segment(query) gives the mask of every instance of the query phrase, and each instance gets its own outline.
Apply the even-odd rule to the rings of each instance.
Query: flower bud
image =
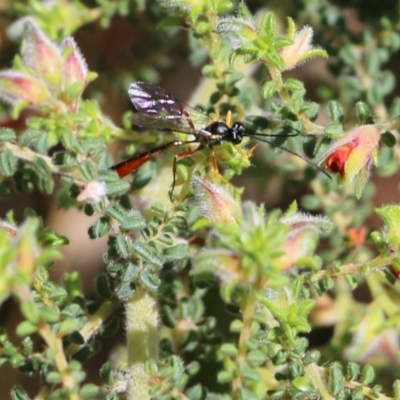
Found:
[[[332,223],[327,217],[313,216],[299,212],[294,213],[294,214],[281,218],[280,222],[284,223],[290,227],[290,232],[286,241],[283,247],[283,255],[279,259],[279,269],[283,270],[287,270],[296,266],[301,259],[306,257],[312,255],[316,247],[319,233],[328,233],[332,228]]]
[[[30,66],[39,77],[57,89],[61,80],[62,68],[62,60],[60,48],[48,38],[32,19],[28,19],[25,26],[26,29],[24,47],[22,51],[22,58],[26,65]]]
[[[6,231],[8,236],[12,237],[17,235],[17,227],[13,224],[5,220],[0,219],[0,230]]]
[[[301,30],[297,31],[294,35],[292,44],[284,47],[280,50],[280,55],[283,60],[286,67],[285,70],[290,70],[296,67],[307,60],[316,57],[322,57],[326,58],[327,54],[324,50],[316,47],[313,47],[312,43],[313,33],[314,33],[312,28],[308,26],[304,26]]]
[[[84,58],[76,44],[75,40],[71,37],[68,37],[63,41],[62,46],[66,54],[66,58],[64,60],[62,74],[62,80],[61,87],[63,92],[64,92],[73,85],[79,85],[76,89],[73,94],[75,98],[79,96],[82,92],[87,83],[87,76],[88,70],[86,62]]]
[[[236,200],[223,188],[207,180],[203,179],[196,175],[193,179],[193,185],[196,199],[199,205],[202,215],[217,225],[222,226],[237,226],[237,218],[241,216],[241,211],[240,206]]]
[[[383,329],[385,325],[385,317],[381,311],[372,307],[357,326],[357,330],[354,335],[351,344],[346,351],[346,357],[353,360],[366,363],[374,361],[375,364],[389,361],[396,363],[399,361],[399,344],[397,332],[393,329],[389,328]]]
[[[321,158],[324,162],[325,166],[329,171],[340,174],[347,184],[351,184],[355,180],[357,197],[360,197],[363,188],[368,178],[370,168],[376,157],[380,139],[380,132],[377,125],[362,125],[350,131],[344,136],[334,142],[324,153]]]
[[[21,72],[10,70],[5,70],[0,72],[0,98],[12,105],[24,101],[28,102],[31,105],[36,105],[45,102],[50,96],[48,89],[42,81],[34,77]]]

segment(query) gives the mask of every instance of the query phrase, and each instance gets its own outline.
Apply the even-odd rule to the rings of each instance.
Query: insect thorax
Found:
[[[210,145],[218,145],[222,144],[226,142],[230,142],[235,144],[239,144],[242,140],[244,135],[245,130],[244,126],[240,123],[235,123],[232,127],[228,127],[227,124],[221,121],[216,121],[209,125],[203,130],[211,134],[207,137],[204,137],[205,141]]]

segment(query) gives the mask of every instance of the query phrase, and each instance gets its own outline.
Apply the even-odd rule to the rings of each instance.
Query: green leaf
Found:
[[[253,351],[248,352],[247,357],[248,362],[250,363],[252,367],[256,367],[260,366],[266,361],[266,357],[264,353],[262,351],[258,350],[251,350]]]
[[[267,99],[273,96],[278,89],[278,85],[273,81],[266,81],[262,86],[261,91],[263,98]]]
[[[396,400],[400,399],[400,380],[396,379],[393,384],[394,397]]]
[[[124,269],[123,280],[125,282],[130,282],[134,280],[138,277],[139,271],[139,269],[137,265],[133,263],[128,263],[128,265],[126,265]]]
[[[96,279],[95,283],[96,291],[96,292],[100,298],[105,299],[110,299],[112,295],[109,284],[109,282],[106,274],[100,274]]]
[[[84,399],[91,399],[100,392],[100,388],[94,384],[84,384],[79,393],[83,400]]]
[[[218,372],[217,377],[217,381],[222,384],[224,383],[228,383],[234,380],[235,374],[234,370],[230,370],[232,371],[222,371]]]
[[[207,392],[205,388],[199,384],[195,384],[197,385],[190,387],[186,392],[186,396],[189,398],[187,399],[196,400],[202,400],[207,398]]]
[[[376,213],[383,219],[386,225],[386,230],[384,234],[384,238],[385,242],[390,244],[396,247],[400,246],[400,207],[396,205],[388,205],[375,209]]]
[[[109,217],[110,217],[121,223],[122,222],[126,219],[126,215],[127,211],[124,207],[117,203],[112,203],[107,207],[106,211]]]
[[[272,313],[276,318],[282,322],[286,321],[287,315],[287,309],[283,309],[281,305],[269,299],[263,297],[262,302]]]
[[[203,66],[202,69],[202,74],[206,77],[212,79],[218,78],[217,77],[215,69],[215,66],[207,64],[208,65]]]
[[[329,375],[330,379],[329,380],[331,392],[336,396],[340,394],[343,390],[344,386],[344,379],[342,371],[342,366],[338,362],[334,362],[330,365],[329,370]]]
[[[321,355],[319,351],[317,350],[312,350],[308,352],[307,352],[304,358],[303,357],[303,362],[305,365],[313,363],[318,363],[321,357]]]
[[[303,376],[299,376],[295,378],[292,383],[295,388],[296,388],[298,392],[305,392],[303,393],[309,392],[313,389],[313,385],[311,381],[308,377]]]
[[[100,335],[104,337],[108,336],[112,336],[116,334],[119,330],[120,326],[120,319],[116,317],[112,317],[111,320],[98,331]]]
[[[24,147],[28,146],[29,145],[33,142],[38,140],[41,136],[46,134],[46,133],[40,130],[34,129],[27,129],[19,138],[18,140],[20,145]]]
[[[53,179],[50,178],[52,177],[45,178],[44,176],[40,176],[38,182],[38,186],[39,190],[45,194],[52,194],[54,189],[54,183]]]
[[[356,103],[356,112],[359,124],[373,123],[373,118],[370,109],[366,103],[360,101]]]
[[[239,4],[238,11],[238,15],[239,17],[244,19],[251,20],[253,19],[252,15],[249,9],[244,1],[241,1]]]
[[[145,228],[146,224],[145,220],[139,211],[135,210],[130,210],[127,214],[125,218],[121,223],[121,228],[132,231],[135,230],[139,230]]]
[[[295,92],[301,92],[302,94],[305,93],[305,88],[303,82],[297,79],[292,78],[288,78],[284,83],[284,88],[290,91]]]
[[[124,302],[128,300],[132,297],[135,292],[136,287],[133,283],[129,282],[124,283],[119,286],[116,290],[115,292],[117,296],[120,300]]]
[[[134,249],[132,245],[132,240],[126,235],[120,234],[116,236],[116,242],[115,242],[118,253],[123,257],[128,258],[131,254]]]
[[[289,310],[287,318],[287,323],[291,324],[293,328],[300,332],[310,332],[311,328],[310,324],[308,322],[307,317],[309,313],[314,306],[316,301],[309,299],[305,299],[300,302],[293,304],[289,307]]]
[[[0,128],[0,143],[4,142],[8,142],[15,141],[16,139],[16,135],[14,131],[10,129],[6,128]]]
[[[271,39],[272,40],[275,36],[275,18],[273,13],[271,12],[267,12],[269,13],[266,13],[262,20],[259,28],[260,34],[260,36],[265,36]]]
[[[326,135],[335,136],[343,134],[343,127],[341,123],[334,123],[327,125],[325,128],[325,133]]]
[[[46,228],[39,231],[39,238],[41,242],[42,243],[46,246],[52,247],[68,245],[70,243],[69,242],[68,238],[59,234],[53,230],[49,228]],[[57,259],[61,257],[57,254],[57,251],[53,249],[48,249],[50,250],[54,250],[48,254],[53,254],[56,260]],[[42,259],[51,257],[49,255],[44,255]]]
[[[90,182],[90,181],[94,181],[96,179],[97,171],[93,162],[89,161],[84,161],[86,162],[81,163],[79,167],[80,171],[85,179]]]
[[[181,244],[180,244],[173,246],[167,247],[164,252],[165,257],[168,262],[181,260],[187,257],[188,249],[188,245],[185,243]]]
[[[245,77],[244,73],[237,71],[236,71],[230,75],[227,81],[227,85],[229,86],[233,86],[239,81]]]
[[[112,366],[110,362],[105,362],[100,369],[100,376],[102,380],[106,385],[110,386],[114,383],[114,379]]]
[[[259,57],[265,60],[270,64],[278,69],[278,70],[283,71],[285,70],[286,66],[283,60],[280,56],[278,52],[272,49],[267,49],[266,51],[262,51]]]
[[[336,101],[330,101],[328,104],[328,111],[330,118],[332,122],[341,124],[343,122],[344,116],[344,112],[342,107],[340,103]]]
[[[110,196],[116,196],[121,195],[129,191],[130,187],[130,183],[126,181],[122,180],[121,180],[116,181],[107,183],[107,194]]]
[[[64,274],[63,279],[63,285],[68,294],[68,295],[72,300],[76,297],[81,297],[82,295],[82,285],[81,278],[78,272],[76,271],[74,272]]]
[[[51,171],[48,165],[44,159],[40,157],[38,157],[34,160],[33,164],[38,175],[44,179],[51,179]]]
[[[142,258],[148,262],[152,264],[161,268],[163,265],[163,260],[162,260],[155,254],[153,249],[147,245],[144,244],[140,242],[136,242],[133,246],[133,251]]]
[[[349,362],[347,366],[347,372],[346,374],[348,379],[351,380],[357,380],[359,376],[360,372],[360,366],[357,364],[353,362]]]
[[[5,150],[0,153],[0,168],[3,175],[7,176],[11,176],[15,173],[16,167],[16,160],[13,154],[10,150]]]
[[[153,292],[155,292],[159,289],[161,282],[159,277],[153,272],[145,270],[140,275],[140,280],[143,285],[149,290]]]
[[[297,29],[294,21],[291,17],[287,17],[287,37],[292,40],[293,40],[294,37]]]
[[[32,399],[28,395],[22,388],[18,386],[14,386],[11,390],[10,394],[12,400],[28,400]]]
[[[365,365],[362,371],[360,382],[364,384],[365,385],[370,385],[375,379],[376,375],[373,367],[369,365]]]
[[[62,322],[59,328],[58,333],[59,336],[65,336],[75,331],[79,330],[81,324],[80,324],[78,320],[74,319],[67,319]]]
[[[32,301],[24,301],[21,306],[21,311],[25,318],[33,324],[37,324],[38,323],[40,318],[39,315],[39,311],[37,305]]]
[[[381,135],[381,139],[384,144],[389,147],[394,147],[396,143],[396,138],[392,133],[387,131],[382,134]]]
[[[55,371],[51,371],[45,376],[45,380],[48,384],[52,384],[54,385],[58,384],[62,381],[62,377],[60,373]]]
[[[358,63],[355,47],[349,44],[347,44],[342,46],[341,47],[339,51],[339,57],[348,65],[352,68],[352,67]]]
[[[157,27],[158,29],[163,28],[179,27],[183,27],[183,21],[181,17],[175,16],[166,16],[158,23]]]
[[[172,329],[173,328],[175,328],[177,321],[175,317],[173,309],[172,310],[170,306],[165,305],[161,307],[161,316],[163,324]]]
[[[292,44],[292,40],[291,40],[285,36],[280,36],[276,37],[273,43],[273,45],[276,50],[278,50],[284,47],[288,46]]]
[[[227,357],[234,357],[237,355],[238,351],[238,350],[235,345],[228,343],[224,343],[220,348],[220,352],[222,356]]]
[[[73,331],[68,337],[68,339],[71,343],[79,345],[83,345],[85,342],[85,340],[83,336],[77,331]]]
[[[37,331],[38,329],[37,325],[32,323],[28,321],[23,321],[17,326],[16,331],[17,335],[22,337],[26,336],[31,335]]]
[[[58,322],[60,316],[58,310],[52,307],[48,306],[44,306],[39,309],[40,314],[40,317],[45,321],[49,323],[54,323]]]
[[[111,228],[111,225],[108,217],[101,217],[101,218],[97,220],[93,226],[89,228],[88,233],[90,238],[95,239],[99,238],[107,234]]]

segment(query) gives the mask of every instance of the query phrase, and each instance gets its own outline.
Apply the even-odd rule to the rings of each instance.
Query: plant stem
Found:
[[[235,378],[232,383],[232,391],[234,394],[234,398],[238,398],[238,390],[244,386],[243,379],[242,375],[240,371],[240,365],[246,363],[247,357],[247,347],[248,343],[251,338],[251,329],[255,311],[256,303],[256,297],[253,293],[249,293],[249,296],[243,310],[243,328],[240,334],[238,348],[238,353],[236,359],[238,365],[237,370],[237,374]]]
[[[128,357],[127,362],[131,377],[127,386],[127,399],[132,400],[146,400],[150,399],[149,388],[149,377],[145,370],[145,365],[147,361],[153,360],[158,361],[158,324],[159,320],[157,302],[155,295],[151,294],[142,287],[137,287],[136,292],[126,304],[127,344]]]

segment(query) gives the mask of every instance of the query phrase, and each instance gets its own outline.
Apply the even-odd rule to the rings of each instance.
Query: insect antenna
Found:
[[[308,158],[289,149],[281,145],[264,138],[267,137],[288,137],[297,136],[300,134],[300,130],[292,134],[265,134],[253,132],[249,132],[244,135],[253,138],[261,142],[268,144],[273,147],[278,148],[291,154],[305,161],[310,165],[317,169],[323,173],[332,180],[332,178],[329,173],[323,168],[313,161]]]

